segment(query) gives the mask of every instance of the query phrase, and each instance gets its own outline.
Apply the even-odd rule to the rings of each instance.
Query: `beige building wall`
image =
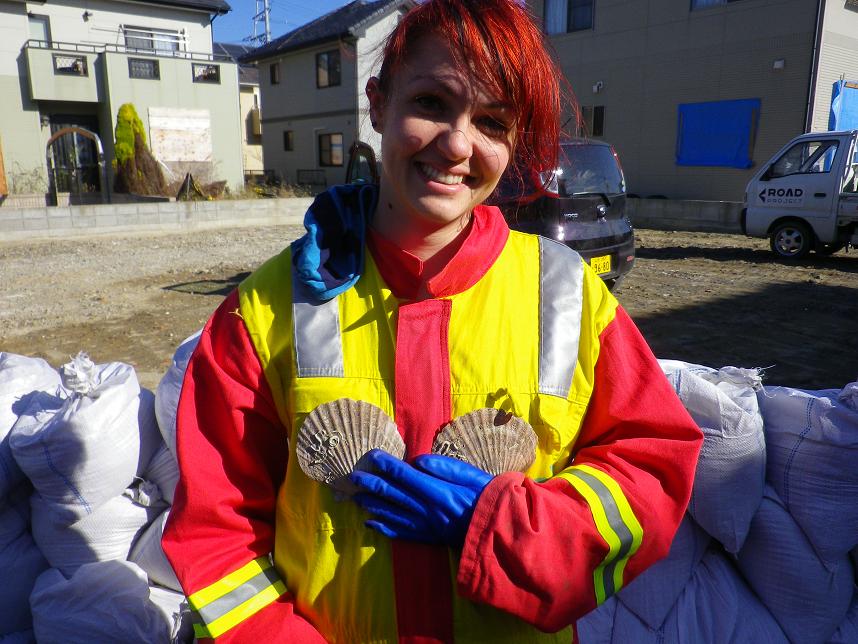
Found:
[[[242,144],[242,161],[245,174],[253,172],[261,172],[263,168],[262,139],[261,134],[254,133],[254,110],[258,112],[260,103],[260,94],[258,86],[241,85],[239,93],[240,128]]]
[[[356,52],[354,42],[329,42],[324,44],[280,57],[257,62],[262,96],[263,150],[265,168],[276,171],[287,183],[297,183],[297,170],[316,170],[323,173],[328,186],[344,182],[348,149],[354,140],[357,129],[357,107],[354,89],[356,82]],[[316,54],[340,48],[341,66],[341,83],[336,87],[316,88]],[[343,137],[344,161],[343,166],[319,167],[318,136],[327,133],[341,133]],[[280,64],[280,82],[272,86],[269,69],[271,64]],[[293,131],[293,147],[291,151],[284,149],[284,131]]]
[[[675,165],[677,106],[682,103],[754,98],[761,98],[761,113],[753,158],[756,164],[764,161],[793,136],[803,131],[808,92],[817,3],[806,0],[744,0],[691,12],[689,0],[595,0],[594,29],[549,37],[564,71],[581,105],[603,105],[606,113],[603,139],[614,144],[623,165],[630,193],[692,199],[742,200],[746,182],[757,168],[745,170],[721,167],[688,167]],[[543,17],[541,0],[530,4],[537,17]],[[774,69],[774,60],[784,60],[784,69]]]
[[[842,2],[826,2],[821,38],[816,89],[811,120],[811,131],[827,131],[828,127],[833,87],[834,83],[841,79],[858,81],[858,7],[850,8]]]

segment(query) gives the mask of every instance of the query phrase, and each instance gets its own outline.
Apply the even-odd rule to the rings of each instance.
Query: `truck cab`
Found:
[[[848,246],[858,246],[858,130],[836,132],[809,133],[795,137],[761,167],[747,185],[742,220],[743,231],[747,236],[769,238],[772,251],[783,258],[794,259],[805,257],[812,250],[822,254],[830,254]]]

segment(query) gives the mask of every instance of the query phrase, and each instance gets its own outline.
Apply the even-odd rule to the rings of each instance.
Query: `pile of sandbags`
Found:
[[[666,360],[660,363],[687,410],[705,433],[689,510],[666,557],[577,624],[581,644],[650,643],[788,642],[810,644],[858,642],[858,606],[854,560],[858,559],[858,504],[858,382],[839,390],[805,391],[782,387],[763,387],[757,371],[727,367],[719,369]]]
[[[140,387],[132,367],[123,363],[94,364],[82,353],[58,371],[43,361],[0,352],[0,569],[11,583],[0,584],[0,641],[31,642],[188,642],[194,637],[188,607],[176,578],[159,543],[178,478],[178,466],[156,420],[156,394]],[[164,398],[176,402],[181,384],[181,374],[164,378]],[[192,347],[182,363],[170,369],[183,372]],[[175,419],[165,435],[174,436]]]

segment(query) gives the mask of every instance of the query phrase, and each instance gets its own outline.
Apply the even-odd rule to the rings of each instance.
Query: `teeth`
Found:
[[[428,165],[420,163],[419,166],[423,173],[432,180],[447,185],[454,185],[462,183],[465,177],[462,175],[456,175],[443,173]]]

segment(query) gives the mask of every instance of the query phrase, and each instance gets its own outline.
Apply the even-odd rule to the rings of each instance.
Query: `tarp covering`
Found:
[[[834,83],[832,91],[832,100],[828,127],[829,131],[838,131],[858,129],[858,80],[840,80]]]
[[[752,154],[759,118],[761,99],[745,99],[684,104],[678,106],[677,140],[676,147],[676,164],[683,166],[719,166],[741,168],[748,168],[753,165]]]

